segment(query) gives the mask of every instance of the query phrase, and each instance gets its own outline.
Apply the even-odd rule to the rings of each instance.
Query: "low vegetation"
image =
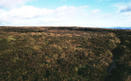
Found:
[[[0,30],[0,81],[131,81],[131,31],[129,30],[121,30],[101,29],[81,28],[71,27],[73,28],[60,27],[62,28],[44,27],[40,27],[36,28],[30,27],[19,27],[21,28],[15,27],[1,27]]]

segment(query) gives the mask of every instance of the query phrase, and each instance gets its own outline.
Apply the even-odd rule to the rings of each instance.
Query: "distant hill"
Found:
[[[108,27],[106,28],[117,29],[131,29],[131,27]]]

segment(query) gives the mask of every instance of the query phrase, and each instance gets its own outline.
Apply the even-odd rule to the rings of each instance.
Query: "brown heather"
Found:
[[[0,81],[131,81],[131,31],[129,30],[119,30],[103,29],[81,28],[73,27],[69,28],[63,27],[33,27],[0,27]]]

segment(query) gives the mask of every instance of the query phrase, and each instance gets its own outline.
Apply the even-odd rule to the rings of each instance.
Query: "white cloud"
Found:
[[[24,6],[20,8],[17,8],[13,9],[8,12],[8,15],[15,18],[15,17],[18,18],[27,18],[25,19],[29,18],[33,18],[45,15],[47,15],[53,12],[53,10],[42,8],[43,9],[32,7],[34,6]]]
[[[32,1],[30,0],[0,0],[0,7],[6,8],[10,8],[15,7],[19,5],[22,5],[29,1]]]
[[[102,13],[102,11],[98,9],[91,10],[87,8],[89,7],[87,6],[78,6],[80,7],[72,6],[65,6],[59,7],[55,9],[42,8],[38,8],[31,6],[21,6],[23,7],[15,8],[8,10],[1,9],[0,12],[0,21],[1,25],[38,25],[55,26],[91,26],[101,27],[119,26],[131,26],[130,19],[131,19],[131,15],[127,14],[115,13]],[[93,14],[96,13],[98,14]]]
[[[96,14],[100,12],[100,9],[96,9],[91,11],[93,12],[92,13]]]
[[[79,7],[69,6],[64,6],[54,9],[38,8],[31,6],[24,6],[20,8],[15,8],[8,10],[4,11],[6,10],[1,10],[0,19],[0,21],[8,25],[8,24],[11,25],[67,25],[65,24],[69,25],[73,24],[73,23],[74,22],[78,20],[73,21],[76,17],[84,12],[84,9],[82,9],[86,7],[85,6],[81,7],[83,6]],[[75,22],[74,24],[75,25]]]

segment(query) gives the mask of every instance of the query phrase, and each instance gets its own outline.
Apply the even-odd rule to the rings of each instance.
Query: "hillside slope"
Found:
[[[102,29],[80,28],[75,28],[77,27],[69,28],[63,27],[59,28],[47,27],[39,27],[35,28],[31,27],[23,27],[19,28],[15,27],[1,27],[0,30],[0,81],[131,81],[131,31],[129,30],[114,30]]]

